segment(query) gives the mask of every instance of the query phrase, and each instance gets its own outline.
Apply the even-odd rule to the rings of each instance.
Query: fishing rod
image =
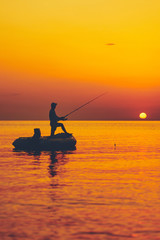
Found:
[[[97,99],[106,94],[106,92],[102,93],[104,94],[99,95],[96,97],[92,99],[86,103],[77,108],[66,115],[64,116],[66,117],[77,111],[83,107],[87,105]]]

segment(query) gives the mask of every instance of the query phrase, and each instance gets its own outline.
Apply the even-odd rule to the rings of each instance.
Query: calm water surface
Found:
[[[124,122],[92,121],[75,121],[65,122],[68,131],[73,133],[77,141],[77,148],[75,151],[55,152],[17,152],[13,150],[12,143],[15,138],[22,136],[31,136],[33,133],[33,129],[37,127],[41,128],[42,135],[50,135],[49,121],[0,121],[0,189],[1,193],[0,202],[0,238],[7,240],[12,239],[17,240],[21,239],[46,240],[54,239],[63,240],[76,240],[83,239],[88,240],[117,239],[156,240],[160,238],[160,122]]]

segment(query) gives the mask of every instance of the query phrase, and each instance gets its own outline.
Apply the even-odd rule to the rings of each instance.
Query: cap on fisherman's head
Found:
[[[53,103],[55,102],[51,103],[51,107],[56,107],[57,103]]]

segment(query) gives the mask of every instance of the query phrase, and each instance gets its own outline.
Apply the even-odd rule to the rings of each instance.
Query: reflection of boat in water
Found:
[[[21,137],[17,139],[12,143],[15,148],[24,150],[28,149],[51,150],[66,150],[75,149],[76,141],[76,140],[71,134],[59,133],[61,134],[56,134],[56,135],[52,137],[48,136],[38,137],[40,138],[30,137]]]

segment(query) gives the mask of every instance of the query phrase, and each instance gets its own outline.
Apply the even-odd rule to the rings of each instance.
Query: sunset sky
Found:
[[[76,0],[36,0],[0,0],[0,7],[0,101],[0,120],[47,120],[51,102],[58,102],[57,114],[62,116],[107,90],[106,95],[72,115],[69,119],[100,120],[137,120],[141,112],[147,113],[149,120],[160,120],[160,5],[160,0]]]

